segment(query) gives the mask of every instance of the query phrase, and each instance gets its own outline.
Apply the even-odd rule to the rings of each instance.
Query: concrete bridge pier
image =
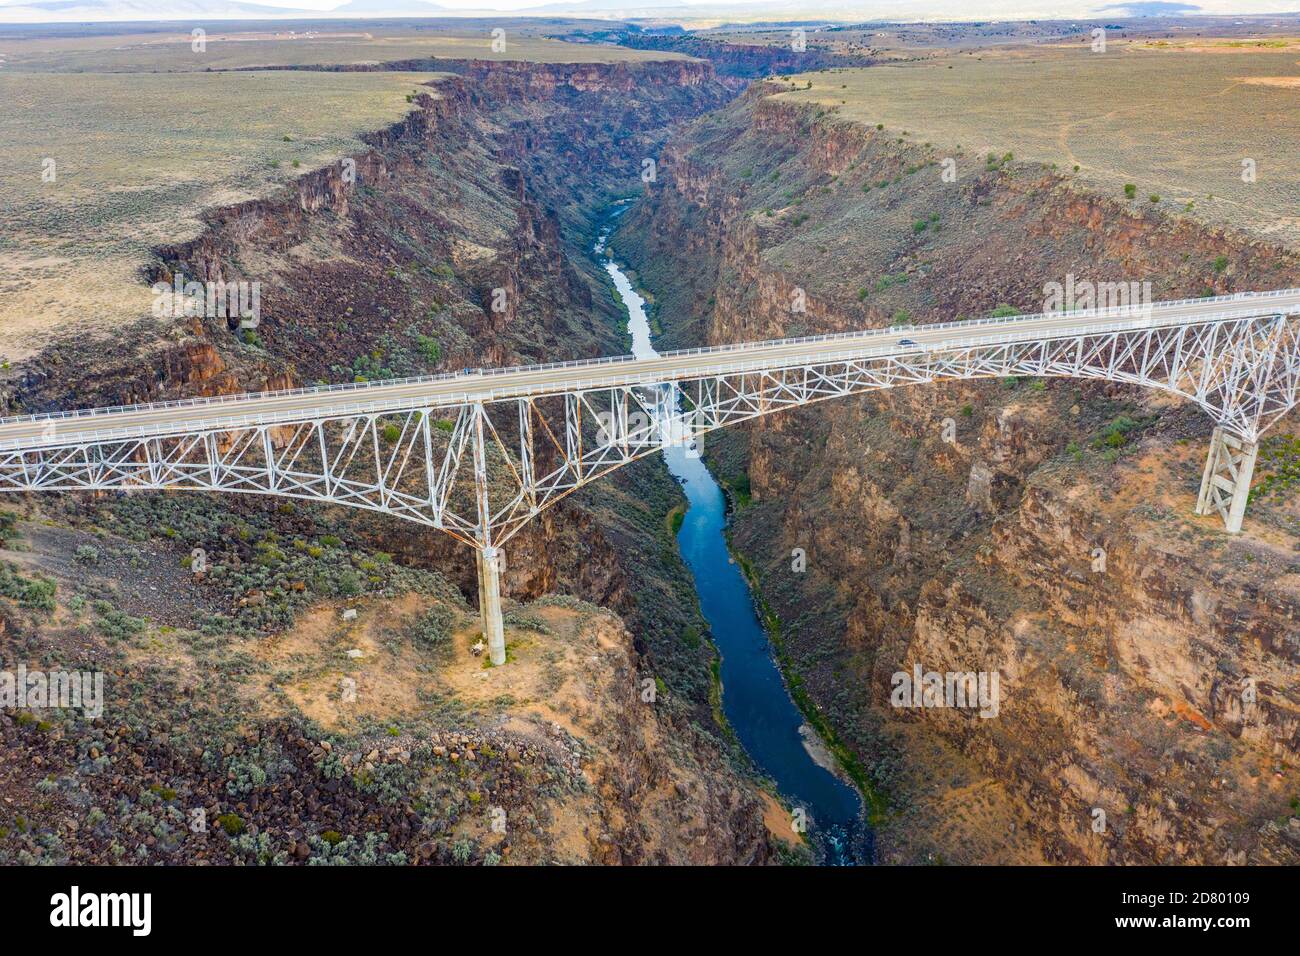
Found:
[[[472,410],[474,429],[472,439],[476,499],[479,522],[478,527],[476,554],[480,609],[483,639],[487,642],[490,661],[493,666],[505,664],[505,650],[500,593],[500,576],[502,552],[492,544],[492,506],[490,501],[486,457],[486,443],[484,426],[486,415],[482,403],[477,403]]]
[[[476,549],[475,554],[476,562],[478,603],[480,615],[481,633],[483,640],[487,642],[488,632],[486,627],[485,590],[483,567],[484,562],[482,552]]]
[[[1258,443],[1241,438],[1227,431],[1221,426],[1216,426],[1212,434],[1209,452],[1195,512],[1203,515],[1217,512],[1221,515],[1229,533],[1240,533],[1258,452]]]
[[[500,591],[500,550],[493,547],[475,550],[478,572],[479,602],[483,637],[487,644],[491,664],[496,667],[505,663],[505,649]]]

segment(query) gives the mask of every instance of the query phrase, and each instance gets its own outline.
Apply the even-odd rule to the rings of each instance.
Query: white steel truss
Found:
[[[1176,323],[1026,332],[918,344],[906,339],[891,344],[757,359],[719,349],[719,363],[676,367],[658,381],[597,384],[590,377],[518,395],[436,403],[417,395],[379,410],[342,411],[333,400],[293,417],[152,425],[135,435],[105,435],[84,430],[70,436],[64,417],[10,419],[30,426],[48,421],[37,441],[0,441],[0,491],[159,489],[265,494],[327,502],[375,511],[443,530],[478,550],[481,610],[494,664],[504,661],[498,583],[501,549],[532,517],[574,491],[667,445],[692,442],[705,432],[781,410],[877,389],[934,382],[1010,376],[1055,376],[1123,382],[1175,393],[1203,407],[1217,425],[1196,511],[1221,513],[1230,531],[1240,530],[1259,435],[1296,404],[1300,372],[1300,331],[1296,317],[1281,313],[1222,315]],[[921,339],[926,326],[910,331]]]

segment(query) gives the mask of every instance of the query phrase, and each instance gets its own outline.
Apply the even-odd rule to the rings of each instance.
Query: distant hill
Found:
[[[458,15],[459,11],[422,0],[349,0],[328,12],[327,16],[393,16],[416,17],[453,16]]]
[[[17,23],[43,23],[58,22],[211,19],[263,19],[320,16],[320,11],[299,8],[271,6],[234,0],[22,0],[17,3],[0,3],[0,22]]]

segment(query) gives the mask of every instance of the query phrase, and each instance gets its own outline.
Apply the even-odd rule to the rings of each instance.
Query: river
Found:
[[[689,505],[677,537],[681,554],[692,573],[702,609],[721,657],[722,702],[724,714],[748,753],[796,811],[801,810],[816,859],[824,864],[849,865],[869,858],[869,836],[862,821],[862,802],[857,790],[813,759],[803,736],[815,737],[787,690],[744,575],[729,552],[726,539],[727,509],[726,496],[707,468],[698,450],[676,446],[664,448],[664,460],[671,474],[681,483]],[[656,356],[644,301],[618,264],[604,252],[612,225],[605,228],[593,249],[627,308],[633,355],[644,358]]]

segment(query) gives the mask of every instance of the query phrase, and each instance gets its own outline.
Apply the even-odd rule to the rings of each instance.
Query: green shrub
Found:
[[[421,334],[417,336],[417,349],[421,356],[431,363],[436,363],[440,361],[442,356],[441,346],[437,338]]]
[[[549,635],[554,633],[552,628],[540,617],[534,614],[520,611],[515,611],[505,615],[503,623],[521,630],[529,630],[542,635]]]
[[[97,600],[92,603],[92,608],[98,616],[96,623],[99,629],[106,637],[122,640],[138,635],[146,629],[147,623],[144,619],[133,616],[116,608],[107,601]]]
[[[360,576],[354,570],[348,569],[340,573],[336,581],[337,593],[342,596],[354,596],[362,592],[363,586]]]
[[[408,630],[413,641],[419,646],[432,649],[436,649],[450,646],[452,631],[456,617],[455,613],[447,606],[438,604],[415,616]]]
[[[1127,444],[1131,433],[1143,429],[1148,426],[1155,420],[1155,416],[1142,419],[1134,419],[1126,415],[1120,415],[1093,440],[1093,448],[1098,449],[1118,449]]]
[[[1253,501],[1288,490],[1300,481],[1300,441],[1294,434],[1282,434],[1265,439],[1260,448],[1258,464],[1262,477],[1250,493],[1249,500]]]
[[[0,595],[14,599],[23,607],[45,611],[53,611],[55,607],[54,596],[58,587],[55,581],[43,577],[27,578],[20,574],[15,566],[5,561],[0,566]]]

